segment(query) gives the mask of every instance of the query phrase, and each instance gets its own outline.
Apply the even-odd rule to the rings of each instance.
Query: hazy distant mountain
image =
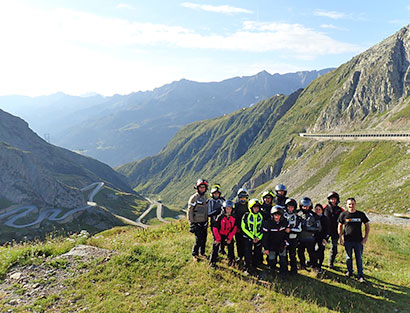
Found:
[[[0,108],[24,118],[33,130],[53,143],[88,155],[114,166],[155,154],[161,150],[179,129],[191,122],[220,116],[251,105],[276,94],[288,94],[299,88],[305,87],[309,82],[331,70],[325,69],[320,71],[306,71],[281,75],[277,74],[272,75],[264,71],[253,76],[237,77],[219,82],[201,83],[183,79],[150,91],[107,97],[91,94],[86,97],[76,97],[58,93],[53,95],[33,98],[17,96],[0,97]]]

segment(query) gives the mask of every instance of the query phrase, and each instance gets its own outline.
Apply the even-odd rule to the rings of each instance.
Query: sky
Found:
[[[272,74],[337,67],[389,36],[410,23],[410,1],[358,1],[300,0],[288,1],[266,0],[118,0],[0,0],[0,95],[19,95],[36,96],[62,92],[72,95],[84,95],[90,93],[97,93],[107,96],[149,90],[183,78],[201,82],[218,81],[237,76],[249,76],[265,70]]]

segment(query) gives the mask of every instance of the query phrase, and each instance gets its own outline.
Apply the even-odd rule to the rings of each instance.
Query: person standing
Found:
[[[251,199],[248,204],[249,210],[242,218],[241,225],[242,232],[244,245],[245,265],[245,272],[254,272],[255,267],[262,263],[262,239],[263,235],[262,228],[263,217],[260,212],[261,204],[258,199]]]
[[[334,269],[334,264],[338,251],[337,251],[339,239],[338,228],[338,219],[340,215],[344,210],[343,208],[339,206],[340,200],[339,194],[333,191],[328,194],[327,198],[329,203],[324,207],[324,215],[327,220],[329,239],[330,237],[330,246],[329,261],[328,263],[330,268]]]
[[[341,213],[338,220],[338,233],[340,237],[340,244],[345,247],[346,253],[346,259],[347,269],[346,276],[351,277],[353,276],[353,263],[352,259],[354,250],[359,282],[365,282],[363,271],[363,264],[362,260],[363,246],[367,242],[370,230],[369,220],[364,212],[356,210],[356,202],[355,198],[348,198],[346,204],[347,210]],[[365,233],[363,238],[362,229],[362,223],[365,227]]]
[[[297,203],[295,199],[290,198],[286,200],[286,209],[284,213],[284,216],[287,220],[289,224],[290,229],[290,233],[288,235],[288,241],[289,245],[287,251],[288,249],[290,268],[290,274],[297,275],[297,266],[296,253],[298,245],[298,236],[302,230],[301,219],[296,213],[297,207]]]
[[[236,246],[237,250],[237,258],[236,262],[241,268],[244,255],[244,240],[241,228],[241,224],[242,218],[248,211],[248,201],[249,195],[246,189],[240,188],[237,193],[237,201],[234,206],[233,215],[235,218],[235,222],[237,227],[237,231],[235,235]]]
[[[321,228],[319,217],[312,211],[313,207],[311,199],[307,197],[303,197],[300,201],[300,208],[297,214],[301,218],[302,230],[299,235],[298,255],[300,263],[300,268],[306,270],[307,265],[305,255],[305,250],[307,250],[312,268],[316,273],[317,269],[317,254],[315,253],[316,233],[320,232]]]
[[[274,200],[274,204],[283,206],[284,208],[285,206],[286,201],[288,198],[286,197],[287,191],[287,190],[286,186],[282,184],[279,184],[275,186],[275,191],[276,195]]]
[[[272,192],[272,191],[265,190],[262,194],[262,202],[261,213],[263,216],[264,220],[270,219],[271,217],[271,210],[273,206],[273,203],[274,195]]]
[[[264,253],[268,256],[267,261],[273,275],[276,270],[277,259],[279,258],[280,270],[280,275],[283,276],[287,274],[287,250],[286,248],[288,244],[287,240],[288,234],[290,231],[289,224],[286,218],[283,217],[283,210],[282,206],[276,205],[271,209],[271,218],[263,221],[263,234],[262,241],[264,249]]]
[[[197,190],[190,198],[188,202],[188,210],[187,215],[190,226],[190,230],[195,236],[195,242],[193,246],[192,252],[193,260],[198,262],[198,254],[200,253],[202,258],[206,258],[205,253],[205,249],[207,236],[208,218],[208,212],[206,192],[208,188],[208,182],[204,179],[198,179],[196,184],[194,188]]]
[[[211,187],[210,194],[211,198],[208,201],[208,216],[210,219],[210,226],[212,230],[212,228],[216,220],[216,219],[220,214],[222,210],[222,205],[225,200],[222,196],[221,191],[221,187],[219,184],[215,184]]]
[[[225,245],[229,246],[228,247],[228,266],[232,265],[234,261],[234,246],[233,239],[237,229],[237,227],[235,224],[235,219],[232,215],[233,208],[234,204],[232,200],[228,200],[223,202],[223,206],[222,213],[217,217],[215,222],[212,227],[212,231],[214,236],[214,240],[212,253],[210,261],[212,267],[216,267],[216,263],[218,259],[218,252],[220,249],[223,250]]]
[[[319,218],[321,225],[321,230],[315,234],[316,243],[315,245],[315,249],[317,257],[317,264],[318,274],[322,274],[322,266],[324,259],[325,246],[326,246],[329,237],[328,233],[328,229],[327,220],[323,213],[323,206],[319,203],[315,205],[314,211]]]

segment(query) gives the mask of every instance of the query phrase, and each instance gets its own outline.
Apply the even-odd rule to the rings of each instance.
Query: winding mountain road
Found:
[[[156,216],[159,221],[163,223],[168,223],[168,221],[167,221],[162,217],[163,207],[162,203],[161,203],[157,201],[146,198],[150,203],[150,205],[147,210],[142,213],[138,218],[136,221],[136,223],[140,226],[146,228],[150,226],[148,225],[143,223],[142,221],[152,210],[156,205]]]
[[[96,206],[95,202],[93,202],[95,195],[103,188],[104,184],[103,182],[96,182],[81,189],[82,192],[87,191],[93,189],[88,198],[87,205],[82,207],[73,209],[60,216],[58,215],[64,210],[56,208],[47,209],[41,212],[35,221],[25,224],[15,224],[19,219],[24,217],[31,213],[38,212],[39,210],[36,206],[32,205],[13,206],[7,209],[6,209],[4,213],[0,214],[0,221],[5,218],[10,217],[9,219],[4,222],[4,225],[15,228],[24,228],[36,225],[40,223],[46,219],[52,221],[61,221],[78,212],[83,211],[89,208]]]

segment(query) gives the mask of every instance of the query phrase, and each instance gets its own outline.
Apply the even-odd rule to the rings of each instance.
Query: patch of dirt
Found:
[[[6,312],[14,312],[17,307],[21,310],[21,308],[27,307],[27,311],[33,311],[33,306],[37,301],[51,297],[55,297],[54,303],[57,304],[62,291],[67,287],[67,279],[80,275],[89,271],[93,267],[89,265],[95,260],[103,262],[108,261],[112,255],[112,251],[85,245],[80,245],[75,247],[67,253],[57,257],[49,258],[45,258],[41,265],[16,266],[8,273],[3,283],[0,284],[0,298],[6,301]]]

